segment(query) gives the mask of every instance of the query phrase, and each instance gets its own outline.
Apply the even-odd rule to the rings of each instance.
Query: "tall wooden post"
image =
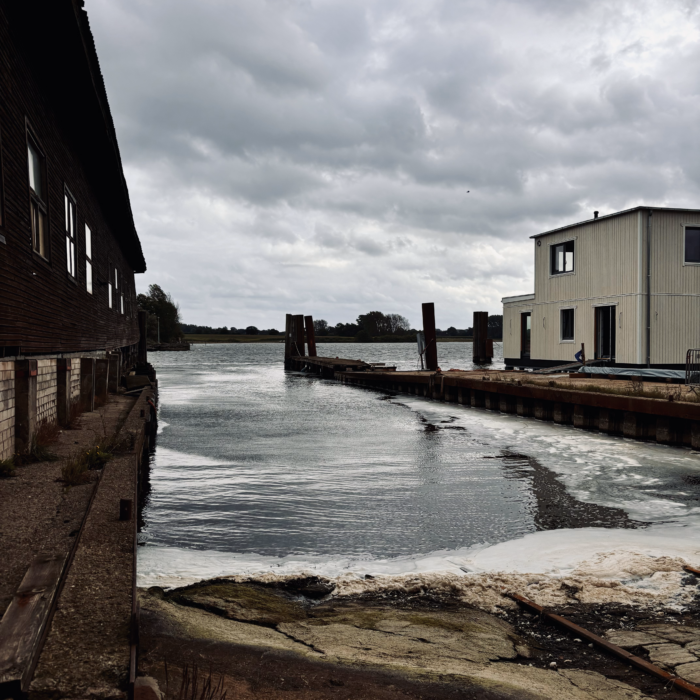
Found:
[[[64,427],[68,425],[70,421],[71,397],[71,359],[67,358],[59,358],[57,361],[57,396],[56,400],[57,412],[57,421],[60,426]]]
[[[80,409],[81,413],[94,411],[95,405],[95,359],[82,357],[80,363]]]
[[[488,340],[488,312],[474,312],[473,317],[473,362],[476,364],[489,364],[493,355],[493,351],[489,352],[487,338]]]
[[[107,401],[108,395],[109,369],[109,359],[95,359],[95,405],[98,406],[104,405]]]
[[[313,317],[309,315],[304,317],[305,323],[307,343],[308,343],[308,353],[309,357],[316,357],[317,355],[315,339],[315,333],[313,323]]]
[[[304,326],[304,322],[303,315],[294,315],[295,336],[294,339],[293,354],[303,358],[306,354],[305,349]]]
[[[142,366],[147,364],[147,323],[148,313],[144,310],[139,310],[138,313],[139,336],[137,364]]]
[[[31,443],[37,427],[37,378],[38,372],[36,360],[17,360],[15,364],[15,451],[20,454],[28,453],[31,448]]]
[[[438,370],[438,363],[436,339],[435,313],[434,308],[434,303],[422,303],[423,328],[425,340],[425,353],[426,369],[433,371]]]
[[[286,314],[285,323],[285,343],[284,356],[285,368],[289,369],[289,359],[292,355],[293,325],[293,316],[290,314]]]

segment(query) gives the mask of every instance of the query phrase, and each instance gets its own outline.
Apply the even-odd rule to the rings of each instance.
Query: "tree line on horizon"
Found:
[[[147,328],[148,341],[157,342],[158,336],[158,324],[160,324],[160,339],[162,343],[180,342],[185,334],[231,335],[282,335],[282,331],[272,328],[264,330],[252,325],[244,328],[228,327],[214,327],[203,325],[181,323],[178,304],[158,284],[149,285],[149,294],[139,294],[137,298],[138,307],[149,312]],[[338,323],[333,326],[323,319],[314,319],[314,333],[319,338],[336,337],[353,338],[360,342],[414,342],[417,331],[403,315],[371,311],[359,315],[354,323]],[[503,319],[502,315],[488,315],[488,338],[502,339]],[[444,330],[436,329],[436,336],[441,337],[473,337],[472,326],[461,330],[452,326]]]

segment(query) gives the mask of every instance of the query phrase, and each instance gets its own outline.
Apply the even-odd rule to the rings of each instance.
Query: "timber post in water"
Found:
[[[284,352],[285,364],[285,369],[290,369],[290,359],[292,355],[292,340],[293,318],[292,314],[286,314],[285,321],[285,348]]]
[[[422,308],[423,326],[425,341],[425,358],[427,370],[434,371],[438,369],[437,347],[435,318],[434,303],[423,303]]]
[[[309,315],[304,317],[305,323],[307,343],[308,343],[308,353],[309,357],[316,357],[317,355],[315,339],[315,335],[313,323],[313,317]]]
[[[488,334],[488,312],[479,311],[475,311],[473,315],[473,362],[476,364],[490,364],[493,356],[493,341],[489,343]]]
[[[293,315],[294,328],[293,339],[293,354],[300,357],[304,357],[306,355],[305,348],[304,323],[303,315]]]

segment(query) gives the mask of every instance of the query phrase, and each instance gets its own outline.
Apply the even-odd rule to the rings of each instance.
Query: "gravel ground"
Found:
[[[67,487],[60,481],[62,467],[65,458],[99,443],[105,436],[112,435],[127,415],[135,400],[131,397],[111,396],[109,403],[93,412],[85,413],[78,420],[76,429],[60,431],[57,441],[47,447],[61,459],[55,461],[34,463],[18,467],[14,477],[0,479],[0,553],[0,613],[4,613],[33,559],[39,552],[66,553],[71,549],[82,523],[97,477],[96,471],[90,482],[79,486]]]

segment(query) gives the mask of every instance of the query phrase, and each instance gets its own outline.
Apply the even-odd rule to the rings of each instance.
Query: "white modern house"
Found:
[[[700,210],[647,207],[631,209],[591,219],[533,236],[535,259],[535,292],[531,294],[503,298],[503,338],[505,364],[510,367],[547,367],[574,361],[584,343],[586,360],[606,359],[615,366],[680,369],[685,366],[686,350],[700,347]]]

